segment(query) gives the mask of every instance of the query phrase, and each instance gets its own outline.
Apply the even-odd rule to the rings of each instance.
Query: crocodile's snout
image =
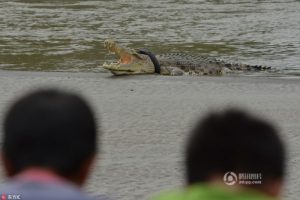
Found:
[[[114,43],[116,42],[111,39],[106,39],[104,42],[104,47],[108,49],[110,51],[112,51],[115,46],[116,43]]]
[[[104,46],[107,47],[105,46],[110,46],[108,45],[114,43],[115,42],[111,39],[106,39],[104,42]]]

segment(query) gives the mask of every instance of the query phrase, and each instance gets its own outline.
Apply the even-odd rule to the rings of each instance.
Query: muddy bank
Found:
[[[284,195],[285,199],[296,199],[300,194],[299,170],[300,164],[300,78],[281,77],[172,77],[151,75],[145,76],[111,77],[110,74],[80,73],[17,72],[0,71],[0,116],[1,120],[7,106],[15,97],[32,88],[44,86],[56,86],[78,91],[88,98],[93,106],[101,123],[101,127],[103,131],[102,142],[102,153],[99,158],[92,174],[85,188],[87,192],[95,194],[107,194],[114,198],[123,200],[144,199],[158,191],[183,185],[182,166],[182,148],[189,129],[193,126],[195,119],[212,109],[217,110],[232,106],[244,107],[253,112],[272,121],[279,127],[289,149],[288,176]]]

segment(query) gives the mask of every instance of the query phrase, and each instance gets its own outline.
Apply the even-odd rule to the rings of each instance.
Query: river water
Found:
[[[141,0],[116,0],[110,1],[68,0],[0,0],[0,69],[17,70],[103,72],[101,65],[107,59],[106,52],[103,46],[103,39],[112,38],[131,47],[147,47],[156,53],[173,52],[182,52],[212,56],[235,62],[272,66],[277,68],[300,69],[300,0],[245,0],[241,1],[233,0],[208,0],[204,1],[198,0],[159,0],[155,1]]]

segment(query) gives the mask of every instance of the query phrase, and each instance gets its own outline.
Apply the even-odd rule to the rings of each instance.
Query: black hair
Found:
[[[12,166],[15,174],[16,174],[29,167],[43,167],[51,169],[63,176],[69,176],[77,172],[85,161],[96,153],[97,149],[97,127],[93,112],[87,103],[80,96],[76,94],[53,89],[36,90],[22,97],[13,104],[8,111],[4,123],[3,153]]]
[[[271,180],[279,178],[283,178],[285,165],[285,153],[284,146],[275,128],[266,121],[252,116],[243,111],[234,109],[230,109],[221,113],[211,113],[199,122],[194,129],[188,141],[185,160],[186,170],[186,179],[188,184],[203,182],[207,181],[214,175],[220,174],[223,175],[227,172],[244,173],[261,173],[264,180]]]

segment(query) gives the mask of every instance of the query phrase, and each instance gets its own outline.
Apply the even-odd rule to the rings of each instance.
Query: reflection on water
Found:
[[[22,0],[17,1],[7,0],[0,0],[0,69],[37,70],[76,71],[102,71],[101,65],[107,56],[102,43],[105,38],[114,38],[123,43],[132,47],[146,47],[158,53],[174,51],[214,56],[228,60],[253,64],[267,65],[282,68],[299,68],[300,58],[300,2],[296,0],[279,0],[275,1],[269,0],[245,1],[230,0],[226,1],[218,0],[209,0],[205,1],[195,0],[184,1],[180,0],[158,0],[154,2],[146,0],[121,0],[107,1],[85,0]]]

